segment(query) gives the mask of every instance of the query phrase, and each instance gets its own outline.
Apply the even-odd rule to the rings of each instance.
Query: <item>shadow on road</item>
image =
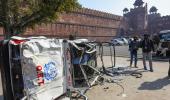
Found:
[[[157,90],[161,89],[166,86],[170,84],[170,78],[166,77],[159,79],[152,82],[146,82],[142,83],[140,87],[137,89],[142,90]]]
[[[170,61],[167,59],[159,59],[153,58],[152,61],[155,62],[164,63]],[[138,58],[138,61],[143,61],[143,58]],[[130,57],[129,59],[126,60],[129,61],[130,61]],[[148,61],[148,60],[147,59],[147,61]]]
[[[150,72],[148,70],[144,70],[144,68],[142,68],[138,69],[134,70],[134,71],[142,73],[145,72]]]

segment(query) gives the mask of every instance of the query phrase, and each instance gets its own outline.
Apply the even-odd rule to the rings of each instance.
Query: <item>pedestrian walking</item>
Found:
[[[141,46],[143,55],[143,65],[145,70],[147,70],[146,63],[146,58],[148,58],[149,62],[150,71],[153,72],[152,59],[152,52],[156,51],[154,50],[154,46],[153,42],[150,38],[150,35],[148,34],[144,34],[144,38],[141,42]]]
[[[135,36],[136,37],[132,37],[134,38],[130,41],[129,45],[130,57],[130,67],[132,67],[133,59],[134,61],[134,67],[138,68],[137,67],[137,62],[138,56],[137,58],[137,53],[139,46],[139,44],[137,40],[139,39]]]

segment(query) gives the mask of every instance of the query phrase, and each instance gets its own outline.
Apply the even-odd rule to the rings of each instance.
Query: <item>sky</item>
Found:
[[[135,0],[78,0],[80,4],[84,7],[98,10],[114,14],[119,15],[123,15],[123,12],[122,11],[125,7],[129,9],[132,8],[133,8],[133,4]],[[142,0],[146,3],[147,1],[148,6],[148,10],[153,6],[157,7],[158,10],[158,14],[159,12],[162,16],[169,15],[170,15],[170,0]]]

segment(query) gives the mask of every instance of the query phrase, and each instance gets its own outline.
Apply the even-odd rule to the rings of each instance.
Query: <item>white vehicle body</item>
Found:
[[[119,40],[124,42],[124,44],[128,44],[128,40],[125,38],[119,38]]]
[[[59,40],[52,39],[48,39],[36,38],[37,39],[32,39],[22,44],[21,45],[21,51],[22,60],[21,58],[22,64],[23,77],[24,85],[24,89],[27,94],[27,98],[31,100],[35,99],[38,100],[51,100],[58,97],[66,92],[65,80],[65,76],[63,72],[64,69],[62,55],[63,57],[63,40],[59,39]],[[39,74],[43,73],[42,77],[39,78]],[[44,80],[40,83],[43,85],[39,85],[39,83],[41,79]],[[38,70],[37,72],[37,68],[40,68],[41,66],[41,70],[40,71]]]
[[[128,42],[129,44],[129,42],[135,40],[133,38],[129,38]],[[137,41],[139,42],[143,39],[138,38]]]
[[[115,45],[124,45],[124,42],[118,39],[112,39],[111,42]]]
[[[92,80],[92,76],[89,80],[91,81],[84,81],[84,83],[78,84],[80,82],[76,80],[82,80],[82,76],[85,79],[90,76],[95,75],[94,71],[97,71],[99,73],[95,68],[97,66],[96,59],[96,45],[89,43],[87,39],[67,40],[51,38],[41,37],[21,38],[23,37],[12,37],[12,38],[7,45],[9,48],[7,53],[9,53],[9,66],[4,65],[4,69],[8,67],[9,71],[7,70],[3,71],[6,73],[12,73],[7,79],[12,81],[8,83],[12,88],[8,90],[13,94],[8,93],[5,91],[4,97],[8,97],[12,98],[17,98],[17,100],[53,100],[57,98],[66,93],[70,93],[70,91],[76,91],[82,88],[89,88],[94,82],[98,76]],[[93,73],[90,71],[90,75],[85,73],[78,78],[75,74],[80,71],[84,72],[84,69],[75,71],[73,68],[81,67],[82,66],[90,67],[88,68],[94,70]],[[78,52],[79,51],[83,52],[80,56]],[[3,84],[8,82],[4,81],[3,80]],[[7,87],[3,87],[4,91]],[[13,97],[10,95],[15,94]],[[7,99],[10,100],[15,100],[13,99]],[[73,72],[74,74],[75,76],[73,76]],[[21,90],[22,92],[18,91]],[[3,76],[4,77],[5,73]]]
[[[170,30],[163,30],[159,32],[161,33],[159,34],[166,33],[170,32]]]
[[[170,41],[170,30],[162,30],[164,31],[160,31],[159,34],[161,41]]]

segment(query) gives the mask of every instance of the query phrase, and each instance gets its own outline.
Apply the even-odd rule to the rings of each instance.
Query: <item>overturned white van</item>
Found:
[[[94,68],[97,66],[96,61],[96,54],[95,45],[88,45],[87,40],[76,40],[72,41],[60,39],[41,37],[34,37],[28,38],[14,37],[10,40],[1,41],[1,64],[2,79],[4,98],[6,100],[18,100],[22,99],[31,100],[53,100],[59,97],[69,91],[74,90],[74,88],[85,87],[89,87],[89,83],[86,81],[93,77],[94,72]]]

